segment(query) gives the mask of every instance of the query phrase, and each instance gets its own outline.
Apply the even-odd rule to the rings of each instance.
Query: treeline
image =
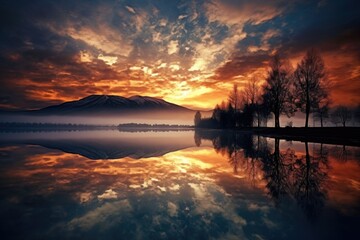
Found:
[[[329,117],[333,124],[345,127],[350,120],[360,121],[360,106],[353,110],[345,106],[339,106],[330,110],[331,100],[329,96],[329,91],[332,86],[331,82],[326,76],[325,68],[323,59],[315,50],[310,49],[294,69],[288,60],[277,54],[272,58],[269,65],[270,68],[263,82],[254,77],[238,91],[238,85],[233,85],[233,90],[229,93],[227,101],[223,101],[220,105],[216,105],[210,118],[202,118],[200,112],[195,113],[194,123],[196,128],[221,128],[262,127],[267,126],[268,120],[274,118],[275,128],[280,128],[280,116],[285,115],[290,118],[297,111],[305,112],[305,127],[309,127],[309,120],[310,114],[313,114],[314,119],[318,120],[322,128]],[[288,122],[287,126],[292,128],[292,122]]]
[[[172,128],[176,129],[185,128],[193,128],[193,126],[187,125],[179,125],[161,124],[150,124],[132,123],[126,123],[124,124],[120,124],[119,123],[118,128],[154,128],[158,129],[159,128],[163,128],[168,129]]]

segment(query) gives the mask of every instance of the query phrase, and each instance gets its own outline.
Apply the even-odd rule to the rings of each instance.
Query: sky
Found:
[[[48,0],[3,0],[0,9],[0,109],[36,109],[63,102],[82,98],[92,94],[118,95],[128,97],[135,95],[151,96],[194,109],[208,110],[225,99],[235,83],[241,88],[252,78],[265,79],[270,58],[276,52],[289,59],[295,68],[308,49],[314,48],[318,50],[325,62],[328,80],[332,82],[331,98],[334,105],[357,106],[360,102],[360,1],[340,1],[326,0],[316,1],[206,0],[135,0],[131,1],[79,0],[52,1]]]

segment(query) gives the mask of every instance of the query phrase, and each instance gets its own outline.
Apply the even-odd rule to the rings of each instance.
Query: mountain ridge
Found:
[[[49,114],[58,114],[63,115],[72,114],[95,113],[106,113],[117,114],[130,112],[134,113],[138,112],[161,111],[170,111],[191,112],[195,111],[166,101],[158,98],[146,96],[135,95],[128,98],[120,96],[114,95],[89,95],[89,96],[82,98],[78,100],[70,101],[55,105],[50,106],[36,110],[29,111],[30,113]]]

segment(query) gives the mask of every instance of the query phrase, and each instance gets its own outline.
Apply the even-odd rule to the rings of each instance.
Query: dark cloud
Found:
[[[255,72],[258,69],[267,67],[266,63],[269,59],[269,55],[265,53],[259,53],[261,54],[251,55],[242,55],[234,56],[232,60],[228,62],[227,62],[216,70],[216,79],[226,81],[226,80],[230,80],[234,77],[240,75],[242,75]]]

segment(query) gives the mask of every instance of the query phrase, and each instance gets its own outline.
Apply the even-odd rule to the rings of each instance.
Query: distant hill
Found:
[[[133,96],[128,98],[112,95],[92,95],[75,101],[65,102],[61,104],[47,107],[42,109],[30,111],[28,113],[44,115],[76,115],[99,114],[112,114],[135,113],[143,113],[155,111],[168,112],[174,111],[179,112],[193,112],[193,110],[156,98],[144,96]]]

